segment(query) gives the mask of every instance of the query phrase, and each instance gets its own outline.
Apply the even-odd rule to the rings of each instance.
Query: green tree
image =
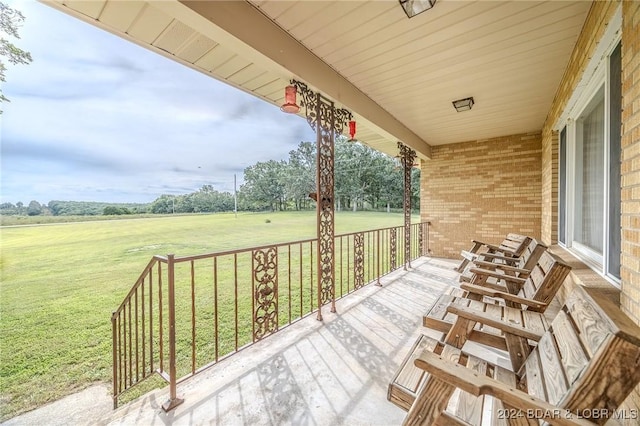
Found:
[[[6,34],[19,40],[19,35],[18,30],[25,18],[23,14],[19,11],[11,8],[3,2],[0,2],[0,29]],[[7,58],[8,62],[12,64],[28,64],[33,61],[30,53],[19,48],[5,38],[0,38],[0,57]],[[0,59],[0,81],[5,83],[5,72],[7,68],[3,59]],[[0,102],[9,102],[9,99],[5,97],[0,87]],[[0,109],[0,114],[3,112]]]
[[[316,166],[316,147],[314,143],[308,142],[301,142],[296,150],[290,151],[289,156],[289,161],[286,167],[286,172],[284,177],[285,191],[286,198],[294,202],[297,211],[308,206],[310,201],[309,194],[315,192]]]
[[[169,195],[161,195],[159,198],[152,202],[151,209],[150,208],[151,213],[162,214],[173,213],[176,205],[176,197]]]
[[[271,160],[266,162],[259,162],[245,169],[244,174],[245,183],[241,188],[244,200],[258,207],[269,208],[273,211],[285,209],[285,187],[286,163],[283,161],[277,161]]]
[[[34,200],[32,200],[29,204],[27,210],[27,214],[30,216],[42,215],[42,205],[38,202]]]
[[[103,210],[103,215],[126,215],[131,214],[131,212],[128,208],[124,207],[112,206],[105,206]]]

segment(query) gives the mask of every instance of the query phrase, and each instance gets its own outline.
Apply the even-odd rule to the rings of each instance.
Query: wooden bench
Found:
[[[515,257],[519,257],[529,243],[531,238],[518,234],[510,233],[506,237],[499,245],[495,245],[476,240],[472,240],[473,245],[470,250],[463,250],[461,253],[462,259],[461,263],[456,269],[457,272],[463,273],[469,263],[477,259],[478,256],[483,253],[492,253],[501,254],[504,256]]]
[[[472,269],[478,278],[473,281],[483,282],[483,286],[463,283],[460,289],[454,289],[438,298],[423,317],[423,326],[446,334],[451,330],[457,318],[456,309],[467,309],[482,312],[498,320],[503,319],[520,322],[537,331],[545,331],[547,324],[536,315],[530,315],[534,312],[544,312],[572,268],[556,256],[546,250],[540,257],[536,265],[526,279],[498,273],[494,271]],[[458,330],[460,346],[468,339],[502,349],[509,347],[501,332],[488,324],[473,324],[471,329]],[[486,276],[497,277],[506,282],[505,286],[486,283]],[[457,326],[470,327],[468,322]],[[515,311],[501,307],[517,308]],[[520,313],[521,308],[524,312]]]
[[[394,380],[410,378],[408,382],[398,383],[396,387],[415,390],[404,425],[497,424],[537,424],[541,420],[563,425],[603,424],[616,414],[615,410],[640,382],[640,328],[621,312],[619,308],[596,290],[578,287],[574,291],[517,373],[501,367],[469,354],[450,344],[422,336],[403,365],[404,369]],[[395,401],[401,399],[405,409],[412,395],[399,396],[390,390]],[[415,371],[408,371],[411,362]]]

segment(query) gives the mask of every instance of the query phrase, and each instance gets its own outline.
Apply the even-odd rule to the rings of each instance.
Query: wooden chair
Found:
[[[472,269],[476,276],[471,284],[462,283],[456,294],[442,294],[423,316],[423,325],[428,328],[445,333],[449,332],[456,321],[458,313],[463,311],[480,312],[493,319],[509,321],[513,324],[523,325],[535,332],[544,332],[548,326],[543,316],[535,315],[536,312],[544,312],[571,270],[570,266],[548,251],[544,251],[526,279],[483,269]],[[518,353],[518,349],[509,349],[509,343],[501,331],[496,329],[488,322],[481,324],[466,322],[465,327],[470,329],[459,330],[459,348],[468,339],[514,353]],[[505,286],[486,283],[486,277],[495,277],[505,282]],[[476,280],[484,285],[475,285]],[[521,351],[520,360],[524,356]],[[512,358],[514,364],[519,363]],[[485,303],[488,299],[490,303]]]
[[[537,346],[516,373],[471,355],[447,343],[423,336],[418,342],[420,349],[414,356],[414,364],[421,372],[419,382],[416,386],[416,396],[403,425],[465,425],[485,423],[496,424],[538,425],[540,420],[562,425],[602,424],[621,413],[615,410],[640,382],[640,329],[609,300],[597,291],[578,287],[571,295],[547,331],[543,333]]]
[[[510,233],[506,237],[499,245],[494,245],[476,240],[472,240],[473,244],[472,248],[466,251],[464,250],[461,252],[462,260],[461,264],[455,269],[459,272],[462,273],[470,262],[474,260],[482,253],[496,253],[511,257],[519,257],[530,241],[530,238],[526,236]]]
[[[507,256],[501,253],[483,253],[477,256],[476,260],[470,262],[461,274],[459,278],[459,282],[471,282],[475,275],[471,271],[472,268],[479,268],[489,270],[496,270],[496,265],[501,265],[499,270],[507,274],[526,279],[544,251],[547,249],[547,246],[535,239],[530,239],[530,241],[526,246],[521,255],[517,257]],[[481,284],[477,280],[476,284]]]

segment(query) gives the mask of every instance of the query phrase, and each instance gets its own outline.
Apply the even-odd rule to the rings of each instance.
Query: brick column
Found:
[[[640,324],[640,30],[640,1],[623,1],[622,6],[622,139],[622,162],[621,166],[622,182],[622,241],[621,272],[622,282],[621,307],[636,323]],[[640,388],[638,386],[625,403],[627,409],[640,409]]]

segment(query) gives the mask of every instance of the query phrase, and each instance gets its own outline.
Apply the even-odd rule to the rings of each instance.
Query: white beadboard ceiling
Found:
[[[407,18],[396,0],[376,1],[280,1],[270,0],[232,1],[44,0],[47,4],[277,105],[283,104],[284,88],[291,78],[299,79],[353,112],[358,122],[358,139],[381,151],[395,156],[398,140],[414,148],[422,158],[429,158],[431,146],[541,130],[543,123],[591,4],[587,1],[476,1],[438,0],[434,8],[411,19]],[[452,100],[474,96],[475,104],[471,111],[457,113],[452,106]]]

